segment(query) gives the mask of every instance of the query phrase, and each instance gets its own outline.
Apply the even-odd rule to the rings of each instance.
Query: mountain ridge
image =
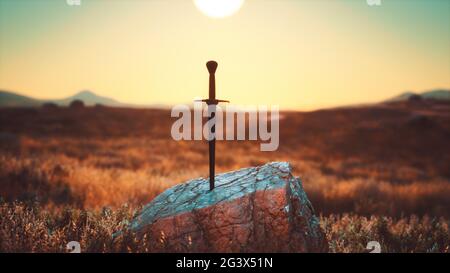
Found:
[[[448,89],[435,89],[431,90],[425,91],[421,93],[411,92],[413,91],[407,91],[399,95],[389,99],[384,102],[395,102],[408,100],[412,97],[415,96],[419,96],[423,99],[447,100],[450,100],[450,90]]]
[[[59,106],[68,106],[71,102],[75,100],[79,100],[83,101],[86,106],[91,106],[100,105],[112,107],[139,108],[166,108],[166,106],[157,104],[147,105],[143,105],[123,103],[115,99],[106,96],[102,96],[95,93],[89,90],[84,90],[74,94],[74,95],[68,97],[57,99],[39,99],[33,98],[29,96],[23,95],[12,91],[0,90],[0,108],[23,107],[39,107],[45,104],[53,103]]]
[[[10,91],[0,90],[0,108],[17,107],[39,107],[47,103],[53,103],[59,106],[68,106],[73,100],[82,100],[86,106],[91,106],[100,105],[112,107],[146,108],[166,108],[169,106],[160,104],[142,105],[123,103],[115,99],[105,96],[99,95],[89,90],[84,90],[66,98],[56,99],[38,99]],[[450,100],[450,89],[435,89],[427,91],[420,93],[408,91],[381,102],[384,103],[406,101],[415,96],[419,96],[423,99],[445,100],[446,101]],[[338,107],[338,108],[345,107],[353,107],[350,105]]]

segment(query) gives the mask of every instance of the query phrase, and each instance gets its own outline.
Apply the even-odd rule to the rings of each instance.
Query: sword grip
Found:
[[[215,73],[217,69],[218,65],[218,63],[214,61],[210,61],[206,64],[209,74],[210,74],[209,81],[209,100],[214,101],[215,101],[216,96],[215,77]]]

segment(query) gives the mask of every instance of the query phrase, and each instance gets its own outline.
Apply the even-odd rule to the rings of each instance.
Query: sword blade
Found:
[[[215,186],[215,139],[209,141],[209,163],[210,181],[210,190],[213,190]]]
[[[211,128],[212,138],[210,136],[209,145],[209,164],[210,188],[211,192],[214,189],[215,185],[215,144],[216,140],[215,135],[215,124],[213,124]],[[210,117],[209,117],[208,121],[211,121],[215,116],[216,105],[210,105],[211,109],[212,107],[212,112]]]

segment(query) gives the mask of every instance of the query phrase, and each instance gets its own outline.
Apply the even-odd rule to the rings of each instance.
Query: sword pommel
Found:
[[[216,72],[218,65],[218,63],[214,61],[208,61],[206,65],[208,70],[210,74],[214,74]]]

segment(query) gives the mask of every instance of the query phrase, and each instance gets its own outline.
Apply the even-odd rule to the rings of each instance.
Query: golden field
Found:
[[[111,241],[112,232],[123,229],[140,207],[169,187],[200,176],[208,177],[207,145],[205,141],[173,141],[170,136],[170,128],[173,121],[168,110],[127,109],[100,107],[88,107],[80,109],[58,108],[0,109],[0,251],[38,252],[63,251],[66,243],[73,240],[81,241],[85,252],[145,252],[145,242],[140,242],[130,233],[121,241]],[[217,173],[245,167],[260,165],[270,161],[287,161],[291,163],[295,174],[301,177],[306,191],[321,221],[333,252],[363,252],[367,241],[379,240],[383,251],[398,252],[449,252],[450,186],[450,103],[435,101],[403,102],[360,107],[331,109],[312,112],[282,112],[280,123],[280,148],[275,152],[259,152],[259,142],[247,141],[217,142],[216,161]]]

